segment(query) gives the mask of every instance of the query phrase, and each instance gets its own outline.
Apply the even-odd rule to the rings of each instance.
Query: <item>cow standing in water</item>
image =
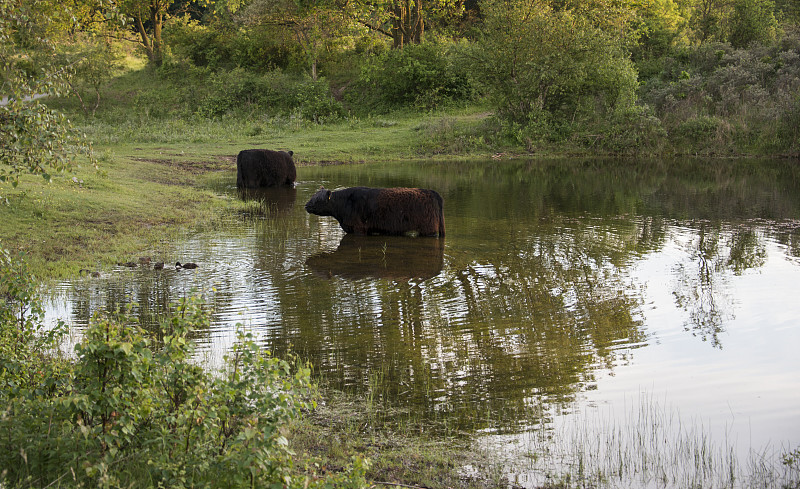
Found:
[[[263,149],[251,149],[241,151],[237,157],[237,189],[285,186],[292,186],[296,179],[296,168],[292,157],[293,151],[275,151]]]
[[[443,237],[445,233],[443,210],[443,199],[436,191],[416,188],[381,188],[353,187],[335,191],[331,191],[321,187],[304,206],[308,213],[324,216],[332,216],[338,221],[345,232],[359,234],[404,235],[435,236]]]

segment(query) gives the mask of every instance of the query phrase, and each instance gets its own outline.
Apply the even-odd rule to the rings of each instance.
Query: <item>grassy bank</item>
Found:
[[[171,148],[143,148],[133,154],[101,149],[101,171],[79,169],[71,174],[57,176],[48,184],[40,178],[26,176],[17,189],[2,189],[10,204],[0,207],[0,234],[4,248],[24,252],[35,274],[44,279],[74,275],[82,268],[99,270],[142,254],[151,254],[158,257],[174,239],[200,223],[214,222],[224,210],[237,205],[236,201],[223,198],[203,184],[209,172],[230,170],[231,161],[212,156],[180,155]]]
[[[49,184],[39,177],[25,176],[16,190],[7,185],[0,190],[11,204],[0,207],[0,235],[5,248],[25,252],[36,275],[46,279],[73,275],[83,268],[99,270],[144,254],[159,259],[168,259],[169,243],[199,225],[211,224],[244,204],[221,193],[209,183],[223,173],[230,176],[230,185],[235,184],[235,156],[241,149],[259,147],[293,150],[298,166],[332,162],[351,162],[419,158],[426,154],[419,144],[419,139],[456,119],[468,124],[478,124],[482,115],[474,109],[435,114],[399,114],[384,118],[353,119],[324,125],[286,118],[201,120],[168,119],[156,122],[148,118],[130,120],[117,125],[96,121],[78,127],[94,142],[100,170],[96,171],[87,164],[71,173],[55,176]],[[490,153],[473,153],[487,158]]]

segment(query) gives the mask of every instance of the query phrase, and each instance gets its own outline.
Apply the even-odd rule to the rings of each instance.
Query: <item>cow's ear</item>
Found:
[[[332,192],[329,189],[327,192],[327,196],[328,200],[330,200]]]

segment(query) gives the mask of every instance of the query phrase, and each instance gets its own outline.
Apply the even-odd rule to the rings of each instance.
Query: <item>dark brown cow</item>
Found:
[[[335,217],[345,232],[360,234],[444,236],[445,232],[443,213],[443,199],[436,191],[416,188],[381,188],[353,187],[335,191],[331,191],[321,187],[305,205],[307,212],[318,215]]]
[[[296,168],[292,158],[293,152],[277,151],[262,149],[250,149],[241,151],[237,157],[237,188],[255,188],[293,185],[296,178]]]

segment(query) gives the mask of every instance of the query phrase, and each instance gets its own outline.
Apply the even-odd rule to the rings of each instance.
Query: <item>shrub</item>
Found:
[[[294,115],[317,123],[339,119],[345,115],[343,105],[333,98],[328,82],[323,78],[313,80],[306,76],[289,75],[279,70],[262,73],[255,72],[241,68],[215,71],[185,63],[178,63],[166,61],[157,72],[163,82],[143,90],[136,96],[135,103],[141,112],[149,116],[159,118],[171,115],[188,116],[196,115],[205,118],[217,118],[232,114],[252,114],[258,112],[264,113],[269,116]],[[166,89],[171,84],[173,89]]]
[[[604,124],[598,126],[595,132],[598,136],[597,141],[598,146],[611,152],[627,154],[650,153],[656,153],[660,152],[666,140],[666,132],[660,121],[653,113],[652,109],[647,106],[635,106],[627,109],[618,111]]]
[[[633,65],[620,42],[569,10],[555,11],[548,8],[499,0],[484,3],[482,8],[486,18],[485,34],[473,54],[474,68],[493,97],[500,118],[521,126],[526,139],[562,139],[570,135],[577,126],[603,119],[618,110],[623,110],[634,105],[638,78]]]
[[[640,99],[655,109],[656,115],[676,142],[695,146],[686,150],[691,152],[709,149],[708,143],[712,141],[719,146],[715,151],[795,151],[796,98],[800,85],[800,33],[789,30],[779,43],[772,45],[751,44],[745,49],[734,49],[730,44],[716,43],[680,50],[669,60],[664,62],[664,69],[660,77],[653,77],[641,86]]]
[[[313,406],[309,367],[295,360],[278,360],[259,348],[250,334],[241,333],[220,372],[207,372],[193,361],[193,345],[188,338],[192,329],[208,327],[208,315],[199,299],[184,300],[174,306],[173,314],[162,324],[163,341],[151,342],[126,316],[94,318],[76,349],[76,359],[58,372],[48,366],[57,364],[46,349],[56,344],[52,337],[39,340],[28,334],[20,346],[19,328],[36,319],[35,297],[30,294],[32,279],[6,252],[0,253],[0,289],[2,293],[0,335],[0,382],[0,438],[0,486],[141,487],[330,487],[335,484],[363,487],[365,465],[360,461],[332,478],[296,467],[285,436],[285,425]],[[38,355],[25,358],[14,352],[22,346]],[[50,369],[47,375],[28,374]]]
[[[187,61],[196,66],[218,69],[232,69],[236,67],[259,71],[270,71],[276,69],[287,69],[297,48],[286,40],[282,29],[275,26],[257,26],[243,31],[221,25],[210,27],[201,25],[196,21],[185,18],[175,18],[168,23],[163,32],[164,40],[170,47],[174,56],[180,61]]]
[[[0,246],[0,406],[11,397],[28,394],[36,396],[50,394],[59,391],[65,367],[65,363],[58,353],[56,346],[66,330],[64,324],[60,322],[54,327],[44,328],[42,324],[44,313],[39,297],[38,288],[35,277],[29,273],[22,254],[14,255]]]
[[[675,130],[675,135],[683,140],[687,143],[696,147],[708,145],[714,142],[724,142],[726,135],[730,132],[730,128],[725,121],[716,117],[700,116],[682,122]]]
[[[387,108],[410,106],[421,108],[430,108],[450,102],[471,100],[475,94],[475,88],[472,78],[463,62],[459,62],[458,54],[461,47],[456,44],[429,43],[410,44],[401,49],[385,51],[373,57],[368,58],[362,68],[359,80],[361,90],[370,93],[375,105]]]
[[[800,91],[786,109],[779,121],[775,145],[775,149],[796,155],[800,153]]]
[[[261,75],[241,69],[236,69],[229,71],[223,71],[211,74],[207,86],[208,93],[199,104],[196,110],[199,115],[206,117],[215,117],[239,110],[259,110],[274,114],[284,114],[297,113],[305,119],[317,122],[338,119],[344,115],[343,106],[332,97],[327,81],[322,78],[315,81],[307,77],[298,78],[275,71]]]
[[[744,48],[753,43],[768,43],[775,40],[778,28],[778,23],[774,15],[775,5],[772,0],[736,0],[733,4],[733,12],[730,22],[730,28],[729,41],[734,48]]]

